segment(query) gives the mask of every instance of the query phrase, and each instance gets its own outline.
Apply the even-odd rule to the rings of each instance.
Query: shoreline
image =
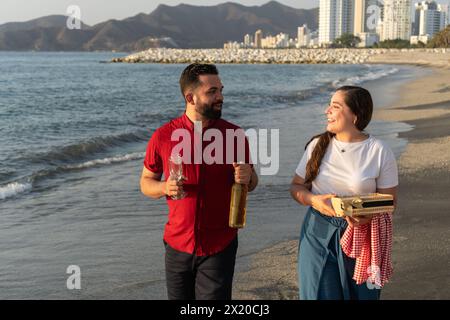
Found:
[[[407,139],[407,146],[398,159],[399,175],[399,202],[394,218],[393,258],[394,274],[390,282],[383,288],[381,299],[450,299],[450,282],[447,271],[450,258],[449,246],[450,239],[448,210],[447,206],[449,195],[447,190],[450,183],[450,100],[450,76],[449,63],[444,60],[424,63],[417,59],[415,65],[425,66],[430,73],[403,84],[393,105],[374,110],[374,120],[404,122],[415,127],[410,131],[397,133],[399,137]],[[233,299],[298,299],[297,266],[298,239],[279,243],[263,250],[252,257],[249,270],[235,276]],[[385,63],[381,59],[373,63]]]

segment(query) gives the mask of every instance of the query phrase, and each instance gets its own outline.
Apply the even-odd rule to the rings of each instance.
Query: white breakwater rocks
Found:
[[[195,62],[204,63],[245,64],[316,64],[320,63],[337,64],[358,64],[367,62],[369,58],[374,56],[388,53],[405,52],[430,52],[441,53],[450,52],[450,49],[238,49],[232,50],[226,49],[152,49],[132,54],[123,58],[115,58],[111,62],[140,63],[191,63]]]

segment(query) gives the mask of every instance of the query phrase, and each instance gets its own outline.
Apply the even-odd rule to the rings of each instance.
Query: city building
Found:
[[[309,46],[310,38],[310,31],[305,23],[303,26],[299,27],[298,28],[297,43],[296,47],[300,48]]]
[[[412,35],[410,39],[410,44],[415,45],[416,45],[420,43],[426,44],[431,38],[429,35]]]
[[[255,48],[262,48],[262,30],[257,30],[255,34],[255,42],[254,44]]]
[[[411,0],[385,0],[384,3],[382,32],[380,36],[380,41],[401,39],[410,41],[411,31]]]
[[[289,34],[281,33],[276,36],[276,48],[289,48],[290,41]]]
[[[379,42],[379,36],[377,33],[363,32],[364,33],[359,33],[357,36],[359,37],[361,41],[359,42],[357,46],[360,47],[369,47],[374,45],[374,44]]]
[[[358,43],[358,47],[368,47],[373,45],[379,41],[379,35],[382,28],[382,21],[381,23],[383,5],[377,0],[354,0],[354,30],[353,34],[362,40]]]
[[[450,23],[450,5],[448,4],[441,4],[440,3],[441,11],[445,13],[445,20],[444,22],[445,26],[449,25]]]
[[[314,31],[311,31],[310,34],[310,39],[308,47],[313,48],[318,48],[319,46],[319,34],[318,30]]]
[[[346,33],[354,34],[354,6],[353,4],[354,0],[320,0],[319,7],[319,44],[323,46],[327,46],[333,43],[335,39]]]
[[[253,45],[253,40],[251,35],[250,34],[246,34],[244,37],[244,47],[247,48],[252,48],[254,44]]]
[[[434,34],[445,28],[449,23],[449,5],[439,4],[432,0],[426,0],[415,4],[414,24],[410,23],[412,19],[411,10],[411,0],[320,0],[319,7],[319,29],[314,31],[310,30],[306,24],[298,27],[296,39],[291,39],[288,34],[282,33],[275,36],[269,35],[263,38],[263,30],[256,30],[254,38],[249,34],[245,35],[242,43],[230,42],[224,44],[224,48],[234,49],[239,48],[263,48],[267,49],[286,48],[325,47],[330,46],[338,38],[345,34],[352,34],[360,38],[359,47],[369,47],[380,41],[403,39],[401,40],[409,40],[412,44],[425,43],[432,38]]]
[[[234,41],[230,41],[224,44],[224,49],[226,50],[230,50],[239,49],[243,48],[244,45],[245,44]]]
[[[411,39],[411,43],[416,41],[420,41],[425,43],[432,38],[434,34],[445,28],[446,24],[448,20],[448,6],[438,4],[434,1],[424,1],[415,4],[415,20],[413,32],[413,36],[420,36],[422,40]]]
[[[366,25],[367,17],[367,13],[368,1],[364,0],[355,0],[354,5],[355,9],[354,10],[354,34],[357,35],[363,33],[367,31],[367,23]]]
[[[377,23],[376,29],[376,33],[379,37],[381,41],[381,37],[383,34],[383,23],[382,18],[380,18]]]
[[[261,39],[261,48],[276,48],[277,38],[274,36],[267,36]]]

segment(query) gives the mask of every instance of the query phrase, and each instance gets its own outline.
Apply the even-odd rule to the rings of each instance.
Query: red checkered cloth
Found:
[[[344,253],[348,256],[356,259],[356,263],[353,278],[357,284],[361,284],[365,282],[379,288],[383,287],[388,281],[393,273],[393,269],[391,260],[392,240],[393,229],[392,224],[392,215],[388,212],[374,216],[369,224],[353,227],[349,225],[341,238],[340,242]]]

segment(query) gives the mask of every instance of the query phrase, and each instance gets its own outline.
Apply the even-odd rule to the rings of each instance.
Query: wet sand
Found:
[[[393,254],[394,274],[390,282],[382,290],[382,299],[450,299],[450,121],[450,66],[443,61],[432,69],[432,73],[412,81],[402,86],[397,100],[393,105],[376,111],[374,117],[379,120],[405,122],[415,127],[411,131],[399,133],[399,137],[407,139],[408,145],[398,161],[400,182],[398,207],[394,216],[394,235]],[[249,271],[237,274],[235,278],[233,299],[298,299],[297,266],[297,253],[298,241],[294,240],[277,244],[254,255]],[[381,64],[386,61],[376,61]]]

